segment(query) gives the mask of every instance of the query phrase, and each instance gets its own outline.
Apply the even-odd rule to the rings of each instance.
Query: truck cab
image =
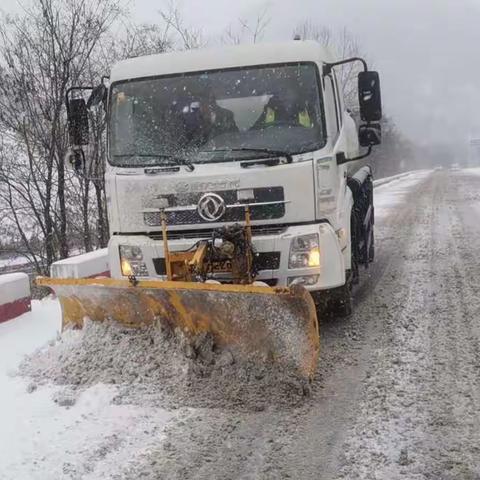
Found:
[[[356,160],[366,155],[379,141],[381,110],[377,72],[369,72],[361,59],[336,60],[328,50],[315,42],[292,41],[286,43],[225,47],[218,50],[175,52],[129,59],[114,65],[104,95],[107,114],[107,153],[105,177],[110,233],[109,252],[110,268],[112,277],[165,278],[165,255],[162,237],[162,218],[166,221],[170,251],[187,250],[222,226],[245,222],[245,206],[249,212],[258,273],[256,279],[272,286],[302,285],[312,292],[328,292],[348,285],[358,262],[355,255],[361,243],[352,229],[366,235],[363,248],[371,250],[373,239],[373,209],[371,198],[371,174],[365,171],[355,178]],[[359,82],[360,114],[365,123],[359,129],[345,107],[335,67],[349,61],[362,61],[365,67]],[[72,161],[82,168],[81,143],[74,139]],[[362,199],[362,218],[351,223],[357,197]],[[73,104],[69,104],[71,125],[80,121],[73,119]],[[367,153],[361,155],[360,146],[368,148]]]

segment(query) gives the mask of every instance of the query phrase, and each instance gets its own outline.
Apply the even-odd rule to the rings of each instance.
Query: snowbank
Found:
[[[463,172],[476,175],[480,175],[480,167],[469,167],[471,168],[466,168],[462,169]]]
[[[400,176],[390,177],[387,179],[382,179],[379,181],[390,180],[375,186],[374,202],[376,219],[387,217],[393,218],[395,208],[400,204],[406,202],[408,197],[411,196],[416,186],[426,179],[431,174],[431,170],[418,170],[420,171],[409,172]]]
[[[0,323],[15,318],[31,310],[30,283],[28,275],[24,273],[13,273],[11,274],[0,275]]]
[[[52,264],[50,270],[51,277],[58,278],[85,278],[97,276],[110,276],[110,270],[108,258],[108,249],[105,248],[58,261]]]

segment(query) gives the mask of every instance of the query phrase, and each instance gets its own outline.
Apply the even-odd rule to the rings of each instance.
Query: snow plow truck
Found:
[[[53,288],[62,303],[63,325],[81,327],[86,317],[97,321],[112,320],[133,328],[156,323],[193,338],[200,334],[211,334],[218,348],[228,348],[236,357],[292,369],[305,378],[313,377],[319,356],[319,318],[330,308],[347,315],[351,310],[351,288],[358,278],[360,265],[368,266],[374,257],[372,175],[369,167],[357,165],[381,140],[381,105],[379,76],[361,58],[335,59],[326,47],[309,41],[225,47],[220,49],[165,53],[119,61],[97,87],[70,87],[66,100],[71,149],[65,161],[82,176],[90,174],[91,118],[93,109],[105,109],[107,127],[105,176],[110,235],[108,250],[111,278],[81,279],[39,278],[36,283]],[[358,63],[359,128],[345,106],[337,70],[350,63]]]

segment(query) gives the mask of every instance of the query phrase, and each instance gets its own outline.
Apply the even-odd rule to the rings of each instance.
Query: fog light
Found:
[[[307,275],[305,276],[289,277],[287,283],[288,281],[288,286],[299,285],[310,286],[314,285],[318,283],[319,275]]]
[[[122,259],[121,261],[121,265],[122,275],[125,276],[129,276],[133,274],[133,272],[130,263],[127,259]]]
[[[148,276],[148,270],[145,263],[143,261],[143,253],[140,247],[136,246],[128,245],[120,245],[119,248],[120,260],[122,275],[125,276],[132,276],[144,277]]]
[[[125,259],[121,259],[121,264],[122,276],[130,276],[132,275],[138,277],[145,277],[149,276],[147,267],[144,262],[139,262],[129,261]]]

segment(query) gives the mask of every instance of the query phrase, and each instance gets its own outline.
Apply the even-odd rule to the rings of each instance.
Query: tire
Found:
[[[351,285],[351,274],[347,278],[347,282],[345,285],[326,291],[313,293],[313,296],[316,307],[317,315],[320,319],[324,317],[349,317],[353,312],[353,302],[351,294],[352,290]]]
[[[375,227],[374,229],[375,223],[375,219],[374,214],[375,216],[375,211],[373,207],[372,208],[372,214],[370,228],[371,226],[371,242],[368,254],[368,260],[370,263],[374,261],[375,255],[375,248],[374,235]]]
[[[348,279],[345,285],[336,289],[332,292],[331,307],[330,309],[333,314],[340,317],[346,317],[350,316],[353,312],[353,304],[351,284],[350,279]]]
[[[374,233],[373,227],[372,225],[372,227],[371,242],[368,254],[368,260],[370,263],[374,261],[375,255]]]

